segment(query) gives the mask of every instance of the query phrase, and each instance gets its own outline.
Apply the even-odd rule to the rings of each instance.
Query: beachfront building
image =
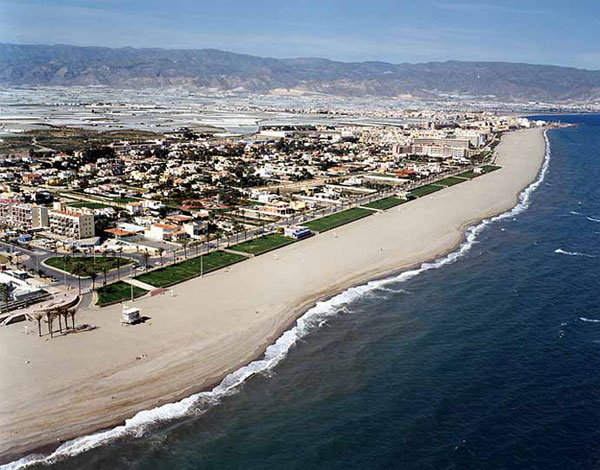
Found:
[[[82,239],[94,237],[95,232],[94,219],[94,215],[80,210],[76,210],[71,208],[67,209],[65,205],[61,203],[54,203],[54,209],[48,212],[49,227],[52,234],[70,239]]]
[[[48,226],[48,209],[45,207],[24,203],[9,199],[4,199],[0,201],[0,221],[7,226],[14,228],[25,230],[29,230]]]
[[[182,228],[175,224],[159,223],[155,223],[145,230],[144,234],[145,238],[156,241],[175,241],[185,236],[186,232]]]
[[[413,153],[417,155],[421,155],[440,158],[447,158],[466,157],[468,154],[470,139],[434,138],[415,138],[413,145]]]
[[[189,221],[191,222],[183,223],[182,227],[184,231],[190,238],[197,239],[206,234],[207,230],[208,223],[203,221],[198,222],[196,221]]]

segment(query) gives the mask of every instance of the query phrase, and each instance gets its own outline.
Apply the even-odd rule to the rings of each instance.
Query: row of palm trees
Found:
[[[75,317],[77,310],[77,306],[72,307],[58,307],[44,312],[38,311],[28,314],[38,323],[38,336],[42,337],[42,321],[44,321],[47,325],[50,336],[52,338],[55,331],[54,328],[54,324],[55,320],[58,320],[58,328],[60,333],[63,334],[63,323],[65,332],[68,332],[68,329],[75,330]],[[71,321],[71,326],[69,326],[69,317]]]

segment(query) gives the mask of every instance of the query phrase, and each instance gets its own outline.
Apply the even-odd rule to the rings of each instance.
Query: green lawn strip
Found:
[[[422,197],[424,196],[440,190],[443,189],[443,186],[438,186],[434,184],[429,184],[417,188],[411,191],[410,196],[417,197]]]
[[[357,207],[340,212],[303,224],[311,230],[318,232],[323,232],[346,224],[351,222],[373,214],[374,212],[368,209],[359,208]]]
[[[109,205],[101,203],[93,202],[78,202],[76,203],[70,203],[69,206],[72,207],[79,208],[100,209],[114,207],[114,206]]]
[[[49,258],[44,261],[48,266],[72,273],[75,267],[78,263],[82,263],[90,270],[92,270],[97,273],[102,273],[105,266],[107,270],[116,269],[118,265],[118,258],[110,256],[106,257],[101,256],[91,257],[67,256],[58,256]],[[131,258],[120,257],[120,267],[122,268],[134,262]]]
[[[452,176],[436,182],[436,185],[442,185],[448,187],[464,182],[466,180],[462,178],[452,177]]]
[[[492,165],[484,165],[482,168],[483,172],[485,173],[489,173],[497,170],[501,168],[500,166]]]
[[[231,246],[230,249],[237,251],[258,255],[275,249],[295,242],[295,239],[278,234],[270,234],[265,236],[264,236],[235,245]]]
[[[131,299],[131,292],[133,287],[133,294],[134,298],[140,297],[148,292],[146,290],[136,286],[132,286],[124,281],[118,281],[118,282],[101,287],[97,289],[97,293],[98,297],[97,301],[97,305],[104,306],[122,301]]]
[[[481,176],[481,173],[475,173],[474,171],[470,170],[465,172],[464,172],[457,175],[456,176],[464,178],[472,179],[476,177]]]
[[[138,198],[126,197],[109,197],[108,200],[113,201],[117,203],[124,204],[132,203],[133,202],[138,202],[142,200]]]
[[[0,265],[7,264],[9,260],[9,258],[5,255],[0,255]]]
[[[205,274],[246,259],[245,256],[222,251],[217,251],[208,254],[186,260],[182,262],[139,275],[135,279],[148,284],[158,287],[167,287],[198,276],[201,274],[201,263],[202,265],[202,272]]]
[[[391,196],[392,197],[388,197],[374,201],[365,205],[365,207],[381,210],[385,210],[407,202],[405,199],[395,197]]]

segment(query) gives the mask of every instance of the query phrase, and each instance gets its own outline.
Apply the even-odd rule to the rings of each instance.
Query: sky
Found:
[[[0,42],[32,44],[63,44],[117,47],[152,47],[193,49],[212,48],[267,57],[321,57],[345,61],[377,60],[396,63],[459,60],[503,61],[561,65],[600,70],[600,0],[480,0],[282,0],[278,1],[238,0],[0,0]]]

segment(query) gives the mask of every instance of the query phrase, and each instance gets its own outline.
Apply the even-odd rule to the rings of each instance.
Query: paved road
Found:
[[[366,204],[374,200],[396,194],[396,188],[372,194],[361,196],[349,203],[328,207],[308,214],[291,217],[283,221],[264,225],[230,237],[219,240],[219,244],[214,240],[209,244],[205,243],[197,247],[168,251],[163,254],[162,264],[167,265],[184,259],[184,253],[188,257],[219,248],[223,248],[258,236],[264,233],[274,232],[280,227],[301,224],[308,220],[325,216],[335,212]],[[63,255],[36,248],[27,249],[0,241],[0,246],[6,251],[28,256],[18,256],[19,261],[28,269],[32,269],[37,272],[41,270],[45,275],[56,279],[55,285],[67,285],[78,289],[80,284],[84,293],[90,292],[92,285],[92,279],[80,279],[45,265],[41,262],[48,258]],[[142,253],[122,253],[118,255],[135,260],[134,264],[126,266],[119,270],[113,270],[107,273],[106,280],[107,285],[121,278],[139,274],[144,271],[145,265]],[[422,180],[403,187],[405,191],[469,169],[465,167],[435,177],[428,180]],[[156,256],[148,258],[149,269],[161,265],[161,257]],[[96,281],[96,288],[105,284],[104,274],[98,274]],[[74,256],[84,256],[82,253]],[[86,253],[86,257],[92,256]]]

